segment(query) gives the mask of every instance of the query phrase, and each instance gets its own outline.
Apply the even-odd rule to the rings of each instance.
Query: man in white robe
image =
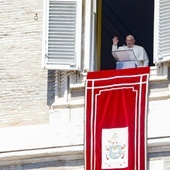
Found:
[[[119,39],[118,41],[118,37],[115,36],[113,39],[112,51],[112,55],[113,55],[115,51],[122,50],[128,50],[133,49],[136,59],[134,60],[138,60],[136,62],[137,67],[147,66],[149,65],[149,61],[148,56],[144,48],[140,46],[136,45],[135,44],[135,40],[133,36],[132,35],[128,35],[126,38],[126,46],[117,47],[119,46],[117,46]]]

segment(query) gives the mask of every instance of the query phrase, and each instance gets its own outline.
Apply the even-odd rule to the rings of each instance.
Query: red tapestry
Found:
[[[147,149],[146,139],[147,141],[146,132],[147,106],[148,83],[150,68],[148,67],[143,67],[141,68],[137,68],[117,70],[100,71],[94,72],[89,72],[87,76],[86,89],[86,115],[85,122],[86,126],[85,135],[85,170],[106,170],[108,169],[113,170],[147,170],[147,154],[146,147]]]

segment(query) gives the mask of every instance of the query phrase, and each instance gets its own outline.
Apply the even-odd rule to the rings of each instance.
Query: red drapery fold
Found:
[[[105,170],[109,169],[114,170],[146,170],[147,157],[146,150],[146,129],[147,107],[147,101],[148,83],[150,68],[148,67],[139,68],[116,70],[101,71],[93,72],[89,72],[87,76],[86,89],[86,117],[85,148],[85,170]]]

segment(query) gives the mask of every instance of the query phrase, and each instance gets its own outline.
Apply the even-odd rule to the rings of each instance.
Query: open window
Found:
[[[75,70],[80,70],[81,64],[81,36],[82,8],[82,0],[44,0],[45,2],[45,10],[44,8],[45,14],[44,29],[43,52],[43,67],[47,69],[53,69],[58,70],[56,69]]]
[[[101,11],[101,68],[102,70],[107,69],[114,69],[116,66],[116,62],[113,58],[111,52],[112,43],[112,39],[115,35],[119,37],[119,44],[117,45],[121,46],[127,42],[125,42],[126,36],[130,34],[134,36],[136,41],[136,44],[144,47],[148,55],[149,59],[149,65],[152,66],[154,65],[153,60],[153,51],[154,19],[154,0],[139,0],[141,1],[131,0],[126,1],[124,0],[99,0],[102,4],[102,10],[99,10],[98,9],[98,14]]]

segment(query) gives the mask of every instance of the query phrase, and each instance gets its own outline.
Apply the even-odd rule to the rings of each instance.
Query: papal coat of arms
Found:
[[[128,128],[114,128],[110,129],[103,129],[102,134],[102,167],[103,169],[124,168],[128,166]]]

